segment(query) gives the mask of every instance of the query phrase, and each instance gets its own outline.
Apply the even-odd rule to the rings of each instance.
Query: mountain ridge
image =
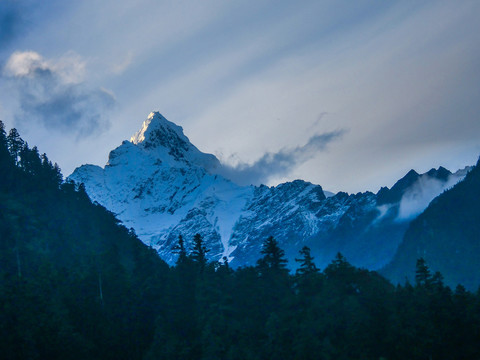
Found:
[[[480,158],[476,166],[472,167],[463,180],[434,199],[422,213],[410,223],[403,240],[391,262],[382,269],[381,273],[395,282],[403,282],[406,278],[413,282],[415,275],[413,271],[416,258],[424,258],[433,271],[440,271],[444,277],[445,283],[450,286],[454,286],[460,283],[471,290],[477,290],[480,274],[480,269],[478,265],[478,255],[480,251],[480,189]]]
[[[411,171],[390,189],[384,187],[376,194],[369,192],[355,194],[339,193],[326,197],[322,187],[302,180],[297,180],[273,186],[240,186],[218,174],[221,163],[214,155],[202,153],[185,136],[181,127],[167,120],[158,112],[152,112],[143,123],[140,130],[110,153],[108,161],[104,168],[88,165],[77,168],[68,178],[84,185],[89,196],[116,214],[125,225],[134,229],[142,241],[155,248],[166,262],[172,263],[176,260],[172,249],[176,244],[178,235],[182,234],[188,243],[195,233],[200,233],[206,240],[211,260],[226,258],[236,266],[254,264],[259,255],[262,241],[270,235],[276,237],[291,261],[303,245],[309,245],[323,267],[340,251],[356,265],[378,270],[394,255],[408,223],[416,212],[421,210],[446,187],[462,178],[442,168],[421,174]],[[432,183],[436,185],[435,192],[427,191]]]

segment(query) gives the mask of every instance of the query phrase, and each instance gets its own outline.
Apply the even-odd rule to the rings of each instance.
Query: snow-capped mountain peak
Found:
[[[341,192],[327,198],[321,186],[298,180],[273,187],[239,186],[220,175],[221,164],[214,155],[204,153],[197,149],[184,134],[182,127],[170,122],[158,112],[151,112],[141,128],[132,138],[111,151],[105,167],[82,165],[68,178],[84,185],[90,197],[116,214],[127,227],[133,227],[140,239],[157,250],[164,259],[173,264],[177,255],[172,251],[181,233],[189,247],[195,234],[200,233],[205,239],[211,259],[218,260],[224,257],[238,265],[252,265],[260,255],[262,241],[274,235],[292,263],[303,245],[310,246],[319,266],[325,266],[339,250],[356,266],[378,269],[392,258],[413,213],[423,210],[433,198],[449,186],[465,176],[465,171],[457,176],[442,168],[423,174],[411,171],[390,189],[384,188],[377,194],[367,192],[349,195]]]
[[[177,141],[177,145],[179,144],[186,148],[190,142],[183,132],[183,128],[169,121],[161,114],[155,111],[150,113],[145,121],[144,121],[140,130],[131,137],[130,142],[136,145],[142,144],[144,147],[171,146],[173,141]]]
[[[167,162],[171,166],[175,166],[175,163],[187,164],[202,167],[210,172],[219,167],[220,163],[214,155],[204,153],[197,149],[184,134],[183,128],[167,120],[160,112],[155,111],[150,113],[146,120],[144,121],[140,130],[131,137],[130,142],[156,158]]]

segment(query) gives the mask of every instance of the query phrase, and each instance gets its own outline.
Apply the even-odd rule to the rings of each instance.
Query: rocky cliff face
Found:
[[[158,111],[150,114],[136,134],[110,153],[108,161],[104,168],[92,165],[84,165],[76,169],[69,178],[78,183],[84,183],[90,197],[114,213],[128,227],[132,227],[145,243],[155,248],[166,261],[173,263],[176,257],[172,250],[180,233],[189,245],[195,233],[200,233],[205,239],[211,259],[218,260],[226,256],[234,266],[254,264],[260,253],[261,244],[270,235],[277,239],[294,267],[294,259],[303,245],[310,246],[319,266],[324,266],[340,251],[355,265],[375,269],[382,267],[393,257],[408,224],[416,213],[423,210],[434,197],[464,177],[464,173],[453,174],[442,168],[422,174],[411,171],[390,189],[382,188],[377,195],[370,192],[354,194],[339,193],[327,198],[321,186],[298,180],[273,187],[240,186],[219,175],[222,166],[216,157],[198,150],[183,133],[182,128],[167,120]]]

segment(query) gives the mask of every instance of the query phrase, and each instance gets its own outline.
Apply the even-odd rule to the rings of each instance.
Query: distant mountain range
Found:
[[[305,245],[310,247],[319,267],[325,267],[339,251],[354,265],[374,270],[382,269],[393,259],[398,259],[399,253],[406,245],[401,243],[411,221],[425,210],[433,199],[463,179],[470,168],[453,173],[442,167],[420,174],[411,170],[391,188],[384,187],[376,194],[369,192],[350,194],[342,192],[335,194],[324,192],[321,186],[298,180],[273,187],[262,186],[239,186],[221,175],[222,165],[214,155],[203,153],[194,146],[184,134],[182,128],[167,120],[159,112],[153,112],[147,118],[138,132],[111,152],[104,168],[92,165],[84,165],[76,169],[68,178],[78,183],[84,183],[88,195],[114,213],[128,227],[132,227],[142,241],[156,249],[164,260],[172,264],[177,257],[172,250],[181,234],[190,246],[194,234],[199,233],[205,238],[211,260],[219,260],[226,257],[233,266],[252,265],[259,258],[261,245],[268,236],[274,236],[285,251],[292,267],[300,249]],[[405,241],[415,236],[411,227]]]

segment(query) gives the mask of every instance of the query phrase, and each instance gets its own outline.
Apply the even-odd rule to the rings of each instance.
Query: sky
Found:
[[[0,0],[0,118],[8,128],[15,127],[26,141],[59,165],[66,177],[78,166],[88,163],[104,166],[111,151],[136,132],[151,111],[160,111],[166,118],[182,127],[192,143],[202,151],[216,155],[225,166],[225,174],[238,183],[274,185],[296,179],[309,181],[333,192],[377,191],[382,186],[391,186],[412,168],[420,173],[442,166],[453,171],[476,163],[480,153],[480,1],[269,1],[265,0],[221,1],[88,0],[70,1]]]

